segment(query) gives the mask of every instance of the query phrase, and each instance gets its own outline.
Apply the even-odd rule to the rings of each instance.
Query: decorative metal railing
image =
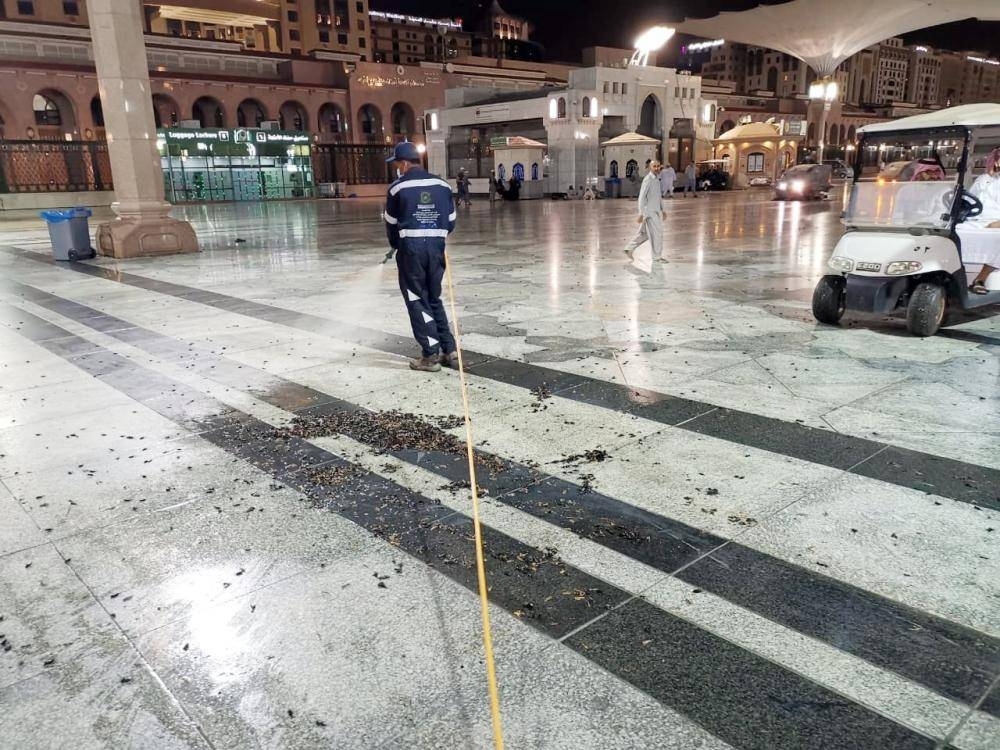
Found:
[[[111,169],[106,143],[102,141],[22,141],[0,140],[0,193],[30,193],[109,191],[114,190]]]
[[[391,148],[384,145],[338,144],[319,143],[312,146],[312,153],[315,183],[325,183],[344,182],[352,184],[385,184],[393,181],[395,177],[385,160],[391,153]]]

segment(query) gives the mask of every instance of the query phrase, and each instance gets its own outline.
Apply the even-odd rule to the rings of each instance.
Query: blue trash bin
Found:
[[[70,209],[47,210],[40,212],[40,217],[46,221],[53,250],[53,257],[57,260],[73,261],[95,257],[96,253],[91,244],[88,219],[92,216],[92,210],[83,206]]]

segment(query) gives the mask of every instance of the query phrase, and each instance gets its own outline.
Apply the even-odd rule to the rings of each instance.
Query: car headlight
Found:
[[[828,265],[834,269],[846,273],[853,270],[854,264],[852,260],[848,258],[840,256],[833,256],[830,260]]]
[[[805,182],[802,180],[796,180],[791,182],[791,187],[794,191],[799,192],[803,191],[805,187]]]
[[[786,181],[782,181],[778,183],[777,188],[782,191],[786,190],[788,188],[788,184]]]
[[[901,275],[916,272],[922,270],[922,263],[915,261],[898,261],[887,264],[886,269],[887,275]]]

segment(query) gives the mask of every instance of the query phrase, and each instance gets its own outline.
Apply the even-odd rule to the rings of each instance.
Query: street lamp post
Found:
[[[823,102],[818,128],[817,151],[817,163],[822,164],[824,152],[827,121],[833,102],[838,98],[838,85],[836,81],[829,78],[825,78],[812,84],[809,90],[809,96],[810,100]]]

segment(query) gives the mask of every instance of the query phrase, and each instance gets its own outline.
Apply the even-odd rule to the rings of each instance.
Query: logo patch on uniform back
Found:
[[[433,202],[432,196],[431,196],[430,192],[422,191],[419,197],[419,202],[422,204],[429,204]]]

